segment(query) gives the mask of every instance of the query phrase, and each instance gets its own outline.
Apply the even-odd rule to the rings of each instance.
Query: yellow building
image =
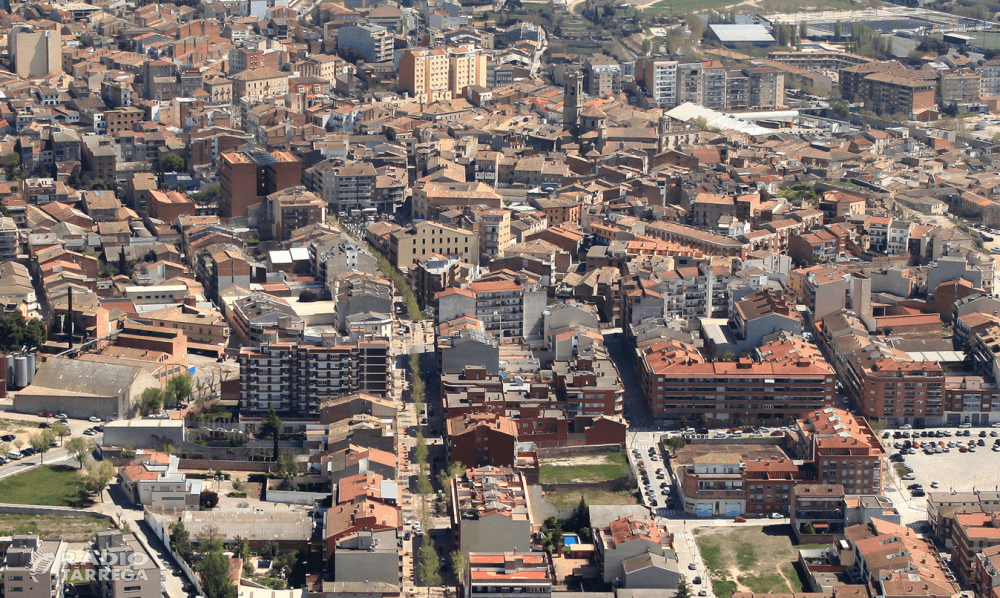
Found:
[[[470,44],[445,48],[423,49],[407,49],[400,58],[399,67],[400,90],[410,93],[415,100],[426,103],[442,100],[446,101],[464,95],[467,88],[473,85],[486,85],[486,58],[482,50]]]
[[[409,228],[391,233],[389,243],[390,261],[398,267],[405,268],[412,267],[420,257],[433,254],[439,254],[449,257],[454,257],[463,262],[479,264],[479,243],[475,233],[465,229],[450,227],[428,221],[423,221]]]
[[[449,70],[449,89],[453,97],[465,97],[468,86],[486,86],[486,58],[482,50],[471,44],[465,44],[448,48]]]
[[[496,256],[512,244],[511,227],[511,211],[504,209],[491,209],[489,210],[476,210],[475,212],[479,219],[480,252],[485,256]]]

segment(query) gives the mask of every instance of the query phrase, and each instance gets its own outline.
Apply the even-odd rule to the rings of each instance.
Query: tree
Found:
[[[184,526],[183,522],[179,521],[172,522],[168,528],[170,539],[170,548],[175,552],[179,554],[186,560],[190,560],[192,552],[189,533]]]
[[[84,487],[89,493],[100,495],[103,503],[103,490],[114,477],[116,473],[115,466],[109,461],[100,461],[102,462],[89,461],[86,466],[87,471],[84,475]]]
[[[165,394],[160,388],[151,387],[143,391],[140,401],[140,411],[145,415],[152,413],[156,413],[162,410],[165,398]]]
[[[464,573],[468,566],[468,562],[463,553],[459,550],[455,550],[450,555],[450,562],[454,577],[460,581],[463,579]]]
[[[804,21],[799,24],[799,37],[804,39],[808,37],[808,24]]]
[[[841,21],[837,20],[835,23],[835,30],[834,34],[836,39],[841,39],[843,34],[843,29]]]
[[[691,598],[691,592],[690,587],[685,576],[681,576],[680,581],[676,590],[675,598]]]
[[[804,534],[811,535],[816,534],[816,530],[812,523],[807,522],[803,527],[802,530]]]
[[[166,397],[163,405],[172,407],[185,402],[191,394],[192,390],[191,376],[188,374],[183,374],[170,379],[167,383],[166,392]]]
[[[54,433],[50,430],[45,430],[45,431],[32,437],[30,441],[31,446],[41,455],[40,462],[44,465],[44,454],[51,448],[51,444],[54,438]]]
[[[671,448],[672,452],[675,454],[686,445],[686,440],[681,436],[673,436],[666,442],[667,446]]]
[[[277,461],[279,457],[279,439],[282,422],[272,407],[266,416],[262,420],[260,430],[258,437],[265,438],[269,436],[273,438],[273,449],[272,460]]]
[[[440,564],[439,558],[432,542],[423,542],[421,547],[417,564],[417,572],[420,578],[428,589],[428,596],[430,593],[430,588],[441,584],[441,579],[439,571]]]
[[[219,496],[216,492],[209,490],[203,490],[200,494],[200,498],[199,502],[201,510],[210,510],[217,506],[219,501]]]
[[[160,162],[165,172],[177,172],[183,170],[185,166],[185,160],[176,154],[171,153],[164,155]]]
[[[66,443],[66,447],[71,455],[79,462],[80,469],[83,469],[90,451],[92,450],[91,445],[84,437],[76,437],[71,439]]]
[[[21,159],[20,154],[14,151],[12,151],[3,155],[0,159],[0,164],[8,171],[12,170],[20,165]]]
[[[125,252],[123,246],[119,252],[118,265],[118,271],[120,275],[128,276],[128,265]]]
[[[245,560],[249,559],[250,555],[250,548],[248,539],[243,537],[236,537],[236,546],[234,550],[234,553],[241,558]]]
[[[277,477],[285,479],[289,479],[295,477],[299,472],[298,464],[291,455],[285,454],[280,454],[276,462],[274,468],[274,472]]]
[[[229,562],[220,549],[209,552],[198,564],[197,569],[201,579],[201,583],[205,598],[236,598],[237,590],[229,577]]]
[[[39,347],[47,340],[47,331],[44,323],[37,319],[28,320],[18,311],[13,311],[0,318],[0,351],[5,353],[21,350],[23,346],[31,349]]]
[[[700,17],[692,11],[686,17],[686,22],[691,34],[691,39],[696,40],[701,38],[704,33],[704,25]]]
[[[64,438],[71,436],[72,432],[67,425],[61,422],[57,422],[52,429],[53,434],[60,439],[60,446],[64,445]]]

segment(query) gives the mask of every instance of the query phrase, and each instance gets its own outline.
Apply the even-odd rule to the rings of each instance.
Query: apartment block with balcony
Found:
[[[439,320],[449,321],[462,316],[472,316],[482,322],[485,332],[496,338],[536,337],[542,333],[542,315],[546,301],[546,291],[536,283],[525,287],[517,276],[506,276],[502,273],[471,283],[468,289],[450,288],[437,294]]]
[[[793,487],[790,518],[793,531],[801,543],[803,535],[835,535],[843,533],[845,509],[844,501],[846,496],[845,489],[841,484],[798,484]]]
[[[93,543],[93,549],[98,565],[91,587],[94,598],[161,598],[161,574],[157,558],[147,550],[134,533],[124,533],[118,530],[96,532]]]
[[[331,338],[329,344],[324,346],[286,343],[275,343],[257,348],[243,347],[238,358],[241,368],[239,387],[239,396],[242,412],[252,418],[264,416],[271,408],[286,417],[319,418],[321,403],[352,392],[364,392],[385,397],[389,388],[391,364],[387,342],[379,341],[339,342]]]
[[[13,535],[0,569],[2,573],[5,595],[21,598],[62,598],[64,594],[64,574],[68,564],[67,559],[68,543],[58,540],[43,541],[34,534]]]
[[[603,582],[618,585],[625,585],[631,560],[646,554],[661,557],[670,556],[676,573],[676,558],[673,553],[674,549],[674,535],[652,519],[635,515],[618,517],[603,527],[593,527],[592,532],[596,553],[597,564],[601,571]]]
[[[758,348],[756,360],[741,358],[735,362],[708,362],[693,345],[677,340],[661,341],[636,350],[639,375],[644,394],[658,422],[677,422],[682,416],[690,421],[703,416],[714,426],[729,426],[762,422],[782,425],[791,418],[832,405],[834,400],[835,373],[815,346],[801,341],[786,339],[771,342]]]
[[[486,466],[481,468],[470,468],[453,479],[449,490],[452,494],[451,507],[451,518],[452,528],[456,533],[459,550],[467,556],[472,553],[493,552],[530,552],[531,535],[533,526],[528,486],[523,474],[510,468]]]
[[[863,417],[857,417],[842,409],[828,407],[810,413],[798,421],[802,442],[800,452],[814,461],[819,482],[842,485],[849,494],[880,494],[883,488],[883,467],[887,461],[887,456],[871,427]]]
[[[976,555],[985,549],[1000,546],[1000,512],[981,512],[979,513],[956,513],[953,518],[951,544],[952,542],[952,564],[956,570],[959,581],[965,585],[974,585],[976,578]]]
[[[566,405],[567,417],[574,418],[580,416],[596,417],[605,415],[612,416],[623,415],[624,387],[616,366],[602,349],[582,355],[570,360],[554,361],[551,366],[557,395]]]

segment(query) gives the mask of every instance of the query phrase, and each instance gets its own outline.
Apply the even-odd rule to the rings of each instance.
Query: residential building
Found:
[[[798,421],[802,442],[800,453],[814,461],[819,481],[825,484],[840,484],[851,494],[880,494],[883,489],[883,468],[886,464],[886,454],[872,429],[863,417],[856,417],[844,409],[829,407],[809,413]]]
[[[517,460],[516,448],[518,437],[516,425],[512,420],[497,413],[469,413],[446,420],[446,445],[449,463],[460,463],[466,467],[477,468],[486,466],[501,467],[514,467]]]
[[[467,558],[470,553],[493,552],[504,552],[529,553],[533,526],[528,488],[524,474],[509,468],[487,466],[480,468],[470,468],[453,479],[451,487],[451,521],[459,549]]]
[[[473,316],[482,322],[486,333],[496,338],[507,337],[533,337],[541,334],[541,318],[546,302],[544,288],[536,284],[526,286],[520,279],[510,276],[494,276],[471,282],[468,289],[450,288],[437,294],[439,320],[448,321],[463,316]]]
[[[63,45],[61,33],[57,30],[36,31],[21,29],[15,29],[8,34],[8,45],[10,60],[10,70],[23,78],[42,77],[62,72],[62,59]]]
[[[447,226],[429,221],[422,221],[408,228],[390,233],[388,260],[398,268],[411,268],[423,257],[429,255],[440,255],[473,264],[479,264],[480,245],[475,233],[469,230]]]
[[[294,230],[314,224],[326,222],[327,202],[314,193],[301,186],[296,186],[280,190],[268,195],[264,201],[264,221],[270,224],[270,238],[277,241],[285,241],[290,239]]]
[[[230,77],[233,82],[233,92],[235,98],[254,98],[259,99],[283,96],[289,92],[289,73],[273,68],[264,68],[242,71]]]
[[[584,92],[593,97],[602,97],[621,92],[622,76],[621,67],[615,59],[604,54],[592,54],[584,57],[583,63],[584,83]]]
[[[370,162],[344,162],[333,160],[328,160],[319,163],[306,170],[304,180],[309,188],[318,194],[328,203],[331,210],[338,214],[348,214],[353,210],[360,210],[374,208],[381,213],[391,213],[395,211],[396,205],[388,206],[376,202],[376,187],[377,171]]]
[[[220,155],[220,215],[225,218],[246,217],[251,209],[262,204],[266,196],[300,184],[301,180],[301,163],[292,153],[283,151],[268,152],[260,149],[250,149],[241,151],[227,152]]]
[[[785,73],[774,67],[752,67],[743,69],[743,74],[749,78],[749,107],[755,109],[780,109],[785,107]],[[730,110],[736,106],[729,106]]]
[[[366,61],[377,63],[389,61],[393,56],[393,36],[386,28],[378,25],[348,25],[337,30],[337,40],[338,48],[348,48],[363,54]]]
[[[647,92],[654,102],[661,108],[672,107],[678,104],[677,86],[678,82],[677,69],[677,61],[673,60],[644,58],[642,62],[643,68],[639,70],[638,65],[636,70],[637,78],[641,78],[645,84]]]
[[[94,598],[159,598],[162,594],[161,586],[162,582],[159,560],[137,537],[135,533],[123,533],[120,529],[95,532],[93,544],[97,564],[91,587]]]
[[[790,514],[790,522],[797,539],[803,543],[803,535],[842,535],[844,528],[846,491],[842,485],[833,483],[807,484],[802,483],[792,487],[792,500]]]
[[[20,252],[20,237],[17,225],[12,218],[4,217],[0,217],[0,259],[11,260],[15,259]]]
[[[472,552],[467,555],[468,563],[463,581],[464,598],[491,598],[499,594],[526,595],[539,598],[550,598],[552,594],[552,587],[555,583],[553,570],[549,563],[547,554],[539,552]]]
[[[391,363],[387,343],[383,341],[359,341],[355,342],[333,342],[325,346],[285,343],[261,345],[258,350],[248,347],[242,348],[238,357],[241,368],[239,394],[242,412],[252,417],[262,416],[271,409],[291,417],[319,418],[321,403],[345,394],[364,392],[383,397],[388,392]]]
[[[187,480],[185,474],[178,472],[179,457],[165,453],[152,452],[138,455],[132,464],[119,469],[119,481],[121,489],[133,504],[139,506],[148,506],[159,509],[173,509],[178,510],[199,509],[200,494],[202,490],[201,480]]]
[[[951,544],[952,564],[957,573],[958,581],[964,585],[973,585],[976,580],[976,555],[985,549],[1000,546],[1000,512],[992,512],[966,513],[955,513],[953,517]]]
[[[417,101],[425,103],[451,99],[452,95],[449,85],[450,64],[446,49],[442,48],[417,48],[405,50],[399,60],[399,89],[408,93]]]
[[[675,422],[682,416],[689,420],[704,416],[716,426],[740,425],[756,422],[780,423],[807,412],[833,405],[835,373],[816,347],[803,341],[787,339],[771,342],[759,348],[754,359],[743,357],[734,362],[719,361],[708,362],[694,346],[681,341],[665,340],[637,349],[638,369],[644,393],[657,420]]]
[[[2,569],[5,595],[12,595],[24,598],[62,598],[64,594],[64,581],[68,564],[68,543],[60,540],[51,540],[43,541],[35,534],[15,534],[10,539],[9,547],[7,547]]]
[[[619,584],[623,585],[626,577],[626,568],[631,559],[648,554],[663,556],[670,555],[675,561],[676,557],[672,554],[674,537],[665,527],[661,527],[652,519],[631,515],[621,517],[612,521],[605,527],[597,527],[592,530],[596,552],[596,558],[604,583]],[[674,563],[675,584],[678,580],[680,574]]]

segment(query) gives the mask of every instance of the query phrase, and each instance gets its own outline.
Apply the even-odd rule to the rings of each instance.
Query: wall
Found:
[[[282,503],[290,503],[310,506],[317,502],[322,501],[330,497],[330,493],[303,492],[272,490],[268,489],[263,500],[267,502]]]
[[[537,448],[537,452],[539,459],[552,458],[605,454],[609,452],[617,452],[623,449],[619,444],[611,444],[609,445],[587,445],[563,447]]]
[[[108,520],[113,526],[117,527],[117,521],[111,515],[85,510],[75,509],[67,507],[49,506],[23,505],[0,503],[0,513],[15,514],[38,515],[51,515],[67,517],[98,517]]]
[[[170,555],[179,565],[184,574],[192,585],[196,595],[204,596],[204,591],[201,586],[199,577],[185,560],[178,553],[174,552],[170,546],[170,536],[166,524],[162,523],[155,518],[150,510],[146,509],[144,515],[144,521],[162,543]]]
[[[228,471],[269,472],[274,463],[267,461],[246,461],[224,460],[188,459],[179,459],[178,470],[192,470],[201,471],[221,469],[221,470]],[[303,463],[299,463],[300,471],[305,472],[307,464]]]

